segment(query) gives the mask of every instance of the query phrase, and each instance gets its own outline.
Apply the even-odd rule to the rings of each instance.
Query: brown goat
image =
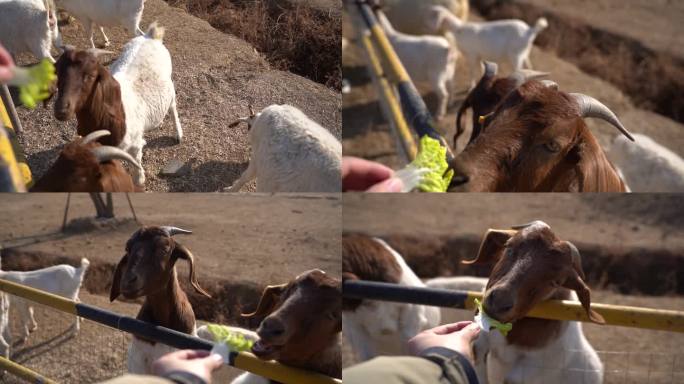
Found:
[[[339,339],[342,329],[341,309],[342,301],[341,281],[331,277],[321,270],[312,270],[303,273],[287,284],[265,287],[256,310],[252,313],[242,315],[249,319],[263,319],[257,331],[260,338],[252,348],[252,352],[258,357],[265,360],[276,360],[287,365],[313,371],[341,379],[341,348]]]
[[[513,330],[507,336],[509,343],[529,347],[541,346],[530,343],[543,344],[557,333],[561,325],[560,321],[526,318],[526,314],[541,301],[551,299],[570,299],[570,290],[575,291],[590,320],[600,324],[605,323],[603,317],[590,308],[590,291],[584,282],[584,276],[579,251],[572,243],[560,240],[544,222],[536,221],[510,230],[489,230],[484,237],[476,258],[471,261],[464,261],[463,264],[484,263],[494,263],[483,297],[483,306],[487,314],[502,322],[514,322]]]
[[[126,132],[125,114],[121,96],[121,90],[119,84],[105,67],[99,62],[98,57],[109,52],[96,49],[92,49],[85,51],[79,51],[67,46],[55,65],[58,78],[58,93],[54,106],[55,117],[61,121],[71,120],[76,115],[78,123],[77,133],[82,136],[86,135],[94,131],[103,130],[111,131],[111,135],[100,140],[102,144],[112,146],[119,146],[123,139]]]
[[[110,135],[110,131],[94,131],[84,138],[76,140],[66,145],[62,150],[58,158],[48,171],[39,179],[31,189],[31,192],[131,192],[142,191],[139,187],[135,186],[131,177],[123,166],[117,159],[128,161],[136,167],[140,168],[139,164],[127,153],[116,147],[104,146],[95,141],[99,138]]]
[[[587,95],[562,93],[553,83],[531,80],[512,91],[500,102],[487,120],[484,130],[454,160],[451,165],[455,171],[458,189],[473,192],[623,192],[627,189],[617,172],[584,122],[582,117],[596,117],[607,121],[631,139],[630,135],[617,118],[607,107]]]
[[[394,256],[380,243],[369,236],[357,234],[344,234],[342,240],[343,249],[342,258],[342,262],[343,280],[366,280],[399,284],[403,272],[401,267],[397,262]],[[343,309],[352,311],[357,309],[362,303],[362,299],[357,299],[343,298]]]
[[[456,119],[456,132],[453,139],[453,148],[457,148],[457,141],[461,134],[466,130],[462,123],[462,117],[468,108],[472,108],[472,130],[468,145],[479,135],[484,122],[479,118],[489,115],[506,95],[526,81],[532,79],[536,79],[547,76],[549,73],[526,70],[521,70],[514,72],[510,77],[496,77],[498,67],[496,63],[484,61],[484,66],[485,70],[482,77],[477,84],[470,92],[459,108]]]

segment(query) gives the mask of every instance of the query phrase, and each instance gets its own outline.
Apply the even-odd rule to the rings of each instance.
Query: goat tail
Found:
[[[145,35],[146,38],[163,41],[165,30],[163,27],[159,26],[157,22],[155,21],[149,26],[147,31]]]
[[[89,260],[86,258],[82,258],[81,261],[81,268],[85,270],[90,264]]]
[[[546,18],[544,17],[540,17],[535,23],[535,24],[533,28],[533,34],[535,35],[542,31],[543,30],[548,27],[548,22]]]

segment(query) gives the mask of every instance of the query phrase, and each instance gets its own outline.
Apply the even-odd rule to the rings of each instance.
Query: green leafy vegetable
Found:
[[[251,350],[254,341],[247,339],[243,334],[230,330],[230,328],[226,326],[215,324],[208,324],[207,329],[213,336],[216,341],[227,345],[232,351],[241,352]]]
[[[33,66],[23,68],[15,67],[14,74],[14,78],[10,80],[9,85],[18,86],[20,91],[20,99],[25,106],[31,109],[35,108],[38,102],[47,99],[50,95],[50,86],[57,78],[54,65],[47,59],[43,59],[41,62]]]
[[[508,332],[512,330],[512,323],[502,323],[497,320],[490,317],[484,310],[483,305],[481,301],[477,299],[474,300],[478,313],[475,317],[475,321],[480,327],[480,328],[486,332],[489,332],[492,328],[497,329],[505,337],[508,333]]]
[[[437,140],[426,135],[420,139],[420,147],[417,156],[409,166],[424,172],[421,176],[416,188],[424,192],[446,192],[449,185],[454,174],[453,170],[448,170],[448,164],[446,160],[446,148]]]

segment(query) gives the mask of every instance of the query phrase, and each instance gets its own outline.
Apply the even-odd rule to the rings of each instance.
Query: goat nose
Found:
[[[485,299],[484,304],[486,311],[489,315],[503,315],[509,312],[513,307],[514,302],[513,297],[507,290],[503,289],[496,289],[489,292]]]
[[[285,333],[285,328],[283,323],[278,318],[270,317],[264,320],[261,325],[261,332],[262,336],[269,337],[279,337]]]

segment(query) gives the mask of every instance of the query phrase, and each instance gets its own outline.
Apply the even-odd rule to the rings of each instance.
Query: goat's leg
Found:
[[[99,29],[105,41],[104,46],[104,47],[108,47],[111,45],[110,41],[106,35],[102,26],[100,26]]]
[[[31,305],[27,306],[28,310],[28,315],[30,323],[30,326],[29,331],[32,332],[36,331],[38,327],[38,325],[34,317],[34,309]]]
[[[170,105],[170,109],[173,115],[174,123],[176,130],[176,138],[179,145],[182,141],[183,136],[183,132],[178,113],[177,109],[175,89],[173,91],[173,97]]]
[[[237,181],[236,181],[229,187],[224,189],[224,192],[239,192],[242,187],[247,183],[255,178],[256,178],[256,167],[251,160],[247,168]]]
[[[94,23],[89,19],[87,19],[83,21],[83,25],[85,29],[86,34],[89,38],[90,43],[92,48],[96,48],[94,41],[94,37],[93,28]]]
[[[526,69],[533,70],[533,69],[530,58],[529,59],[529,54],[525,56],[524,61],[524,62]]]
[[[139,169],[136,167],[132,168],[133,175],[133,179],[134,183],[138,186],[143,186],[145,182],[145,174],[143,169]],[[136,160],[142,167],[142,160],[143,154],[142,150],[144,146],[144,140],[142,145],[138,147],[131,147],[128,151]]]
[[[35,46],[31,49],[31,53],[40,60],[45,59],[51,60],[49,61],[54,64],[56,62],[51,53],[52,41],[48,38],[42,40],[39,46]]]
[[[446,114],[449,96],[449,93],[447,89],[446,81],[440,81],[435,88],[435,92],[437,93],[438,103],[438,107],[437,111],[435,115],[435,120],[438,121],[442,120]]]

